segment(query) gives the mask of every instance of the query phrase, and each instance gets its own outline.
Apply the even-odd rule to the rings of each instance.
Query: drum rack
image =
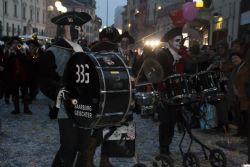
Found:
[[[204,154],[205,160],[209,160],[210,163],[212,167],[226,167],[226,156],[222,150],[218,149],[212,149],[210,148],[199,140],[192,132],[191,128],[191,124],[188,123],[188,119],[187,112],[189,112],[193,115],[194,115],[200,119],[201,119],[201,116],[198,116],[189,110],[185,110],[181,111],[178,111],[181,113],[179,113],[184,126],[184,131],[181,139],[179,145],[179,149],[181,153],[183,160],[183,166],[186,167],[200,167],[200,162],[198,156],[196,156],[191,150],[192,143],[195,142],[201,146],[203,154]],[[190,142],[186,153],[183,152],[182,145],[183,141],[186,135],[187,134],[188,134],[190,138]],[[205,103],[207,103],[206,94],[203,95],[205,96],[203,96],[200,104]],[[209,158],[206,151],[209,151]]]

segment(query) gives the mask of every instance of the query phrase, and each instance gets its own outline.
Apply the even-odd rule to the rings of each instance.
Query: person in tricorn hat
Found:
[[[118,52],[118,47],[119,47],[115,40],[119,35],[119,33],[117,29],[115,27],[111,26],[109,27],[107,27],[102,30],[99,35],[99,41],[92,45],[91,50],[93,52]],[[94,162],[93,163],[94,159],[95,152],[98,146],[100,146],[102,143],[103,137],[102,139],[103,128],[96,128],[98,129],[94,129],[89,145],[87,156],[87,162],[85,167],[95,167]],[[109,157],[104,154],[104,149],[105,149],[102,145],[101,148],[101,152],[100,167],[113,167],[113,166],[109,160]]]
[[[81,26],[92,19],[88,13],[71,11],[52,18],[52,23],[56,24],[62,27],[63,32],[62,37],[57,41],[49,48],[47,49],[45,54],[40,58],[39,70],[40,78],[40,90],[48,97],[55,102],[59,102],[68,92],[64,87],[63,76],[64,70],[69,59],[75,53],[83,52],[82,47],[74,41],[78,39],[78,31],[75,26]],[[86,158],[85,156],[90,137],[91,131],[86,129],[81,129],[73,123],[73,119],[70,119],[65,110],[60,107],[60,103],[57,103],[56,106],[52,107],[51,108],[49,115],[51,119],[55,119],[58,117],[59,128],[60,138],[60,147],[52,163],[52,167],[82,167],[86,166],[85,164]],[[60,112],[58,112],[58,108],[60,108]]]
[[[109,27],[107,27],[102,30],[99,35],[99,41],[92,45],[91,50],[91,51],[96,52],[107,52],[111,51],[114,52],[118,52],[118,45],[115,40],[119,35],[119,33],[117,29],[115,27],[111,26]]]
[[[10,112],[13,114],[20,114],[19,97],[20,97],[19,93],[19,89],[21,89],[23,104],[23,110],[25,114],[32,114],[32,113],[29,108],[29,102],[30,98],[28,94],[28,82],[30,78],[30,61],[28,60],[26,55],[21,51],[23,42],[22,41],[19,37],[15,36],[10,39],[10,41],[6,44],[10,46],[5,54],[7,55],[5,65],[6,69],[5,70],[6,78],[5,78],[7,82],[6,82],[9,88],[12,98],[14,105],[14,111]]]
[[[130,47],[131,44],[134,44],[134,38],[130,35],[128,31],[124,31],[116,40],[119,44],[120,42],[120,47],[119,49],[122,54],[124,57],[124,59],[128,66],[134,67],[133,66],[135,62],[136,60],[135,52],[134,54]]]
[[[180,28],[173,28],[166,33],[161,40],[161,42],[165,42],[166,44],[165,48],[162,49],[158,54],[158,60],[161,65],[162,65],[164,73],[164,78],[166,78],[171,75],[178,73],[184,73],[185,71],[185,61],[184,63],[182,57],[179,53],[181,47],[182,35],[182,29]],[[159,126],[159,137],[160,153],[169,156],[170,154],[170,145],[172,141],[174,134],[174,129],[177,119],[177,112],[182,108],[175,106],[171,105],[167,103],[164,103],[165,108],[158,108],[159,118],[160,123]],[[165,92],[166,88],[162,86],[158,88],[160,92]]]

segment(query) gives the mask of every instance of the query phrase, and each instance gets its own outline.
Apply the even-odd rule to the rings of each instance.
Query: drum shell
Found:
[[[69,97],[78,101],[78,105],[71,105],[67,103],[66,107],[68,115],[74,119],[79,126],[86,128],[101,127],[108,126],[112,126],[120,123],[125,121],[127,117],[132,114],[129,110],[132,97],[132,85],[130,79],[129,71],[124,63],[117,54],[113,53],[106,54],[98,53],[89,53],[84,55],[74,55],[70,60],[67,66],[64,79],[66,84],[67,89],[70,92]],[[87,64],[90,67],[84,71],[89,74],[89,83],[76,83],[75,81],[77,77],[75,74],[75,66],[79,63],[83,65]],[[77,110],[83,108],[83,106],[91,106],[92,110],[88,113],[92,117],[87,117],[81,116],[84,114],[76,114],[76,112],[83,113],[86,111],[79,111]]]
[[[135,95],[135,102],[138,107],[137,106],[137,110],[139,110],[139,112],[142,116],[146,115],[150,115],[153,114],[154,110],[154,106],[156,101],[157,92],[151,91],[153,92],[137,92]]]
[[[193,83],[191,79],[190,80],[190,75],[184,74],[175,74],[171,76],[170,76],[165,80],[166,92],[166,99],[167,103],[172,104],[176,104],[176,105],[180,104],[184,104],[188,103],[194,99],[196,92],[194,89]]]

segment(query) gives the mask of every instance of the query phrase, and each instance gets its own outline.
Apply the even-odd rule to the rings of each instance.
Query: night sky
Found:
[[[109,3],[108,9],[109,7],[108,18],[109,18],[108,21],[108,26],[112,25],[114,22],[114,18],[115,8],[118,6],[122,6],[126,4],[127,2],[127,0],[108,0],[108,5]],[[107,0],[96,0],[96,9],[97,7],[96,12],[97,16],[101,18],[103,23],[103,26],[107,25],[106,24],[107,7]]]

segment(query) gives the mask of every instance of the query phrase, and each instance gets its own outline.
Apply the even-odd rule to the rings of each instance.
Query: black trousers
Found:
[[[174,130],[176,122],[180,119],[180,117],[179,113],[182,107],[170,105],[164,104],[162,105],[157,108],[159,115],[159,122],[160,120],[159,129],[159,137],[160,153],[163,154],[169,154],[169,147],[171,143],[174,136]]]
[[[91,134],[91,130],[81,129],[77,127],[74,127],[74,124],[72,119],[60,119],[58,120],[59,124],[60,138],[60,143],[61,145],[55,157],[53,162],[52,167],[81,167],[85,166],[86,156],[87,151]]]

